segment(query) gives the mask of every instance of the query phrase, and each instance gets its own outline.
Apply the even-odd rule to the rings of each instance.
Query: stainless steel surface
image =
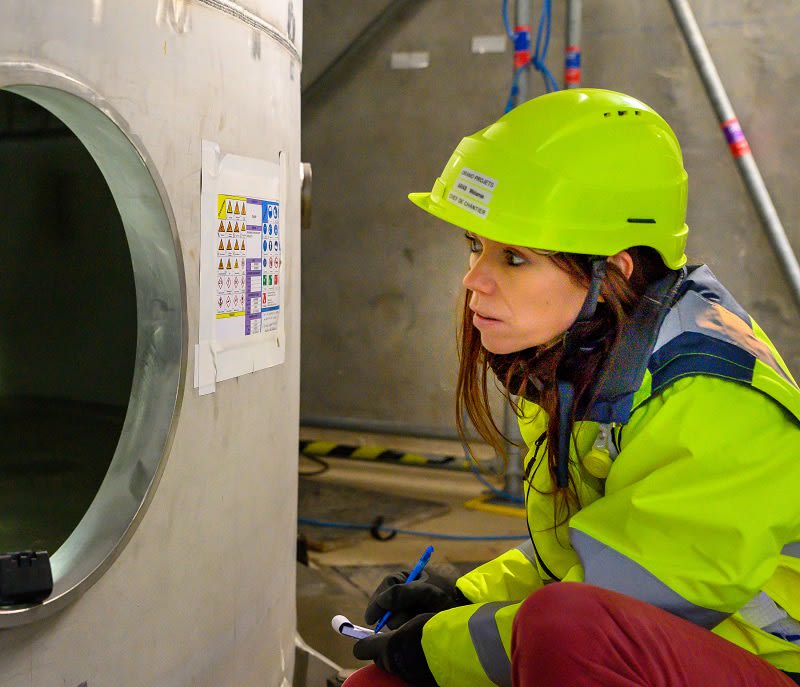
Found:
[[[223,12],[246,24],[262,34],[275,41],[286,49],[295,61],[299,64],[301,60],[300,52],[294,42],[296,31],[296,21],[293,4],[290,0],[287,6],[288,10],[285,34],[272,24],[257,14],[248,10],[239,3],[231,0],[197,0],[198,3]]]
[[[122,218],[133,265],[137,299],[137,353],[129,407],[118,446],[108,472],[92,505],[71,536],[51,557],[55,589],[45,602],[27,608],[0,609],[0,628],[43,618],[74,600],[109,567],[135,529],[153,495],[174,430],[173,420],[180,408],[187,354],[187,329],[183,265],[172,213],[160,180],[146,152],[125,133],[126,125],[105,100],[75,79],[57,71],[30,64],[0,63],[0,85],[45,107],[67,124],[91,153],[107,181]]]
[[[798,306],[800,306],[800,266],[754,157],[750,151],[735,157],[736,164],[787,279],[789,287]],[[720,124],[736,118],[735,113],[712,57],[688,0],[670,0],[670,3],[691,55]]]
[[[38,685],[169,685],[173,687],[230,687],[291,684],[296,620],[294,570],[296,530],[300,296],[300,82],[302,3],[295,0],[250,0],[236,5],[259,17],[259,30],[244,16],[198,2],[140,0],[124,3],[83,2],[36,3],[10,0],[0,6],[0,57],[3,85],[30,89],[28,75],[34,72],[61,79],[63,95],[47,106],[85,122],[82,138],[102,156],[117,202],[128,205],[126,227],[135,241],[139,343],[136,386],[120,445],[91,516],[57,554],[59,575],[67,588],[87,579],[78,598],[50,616],[0,631],[0,683],[7,687]],[[201,141],[216,141],[222,151],[285,164],[284,215],[286,356],[284,364],[220,383],[215,393],[200,397],[184,372],[194,364],[193,345],[198,341]],[[96,542],[116,547],[114,554],[85,576]],[[120,537],[119,526],[126,512],[137,523]],[[119,504],[120,513],[101,518],[110,503]],[[132,158],[120,144],[128,139],[138,151]],[[66,563],[75,557],[86,559],[71,569]],[[164,450],[168,457],[149,477]],[[283,40],[273,38],[266,25],[281,33]],[[150,170],[159,179],[146,188]],[[32,86],[53,86],[43,77]],[[259,35],[260,50],[253,49],[255,31]],[[137,464],[133,480],[124,471]],[[158,14],[167,2],[175,11]]]

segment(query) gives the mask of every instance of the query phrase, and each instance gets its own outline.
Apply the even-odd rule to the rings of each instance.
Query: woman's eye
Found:
[[[526,262],[525,258],[524,258],[515,252],[507,249],[506,254],[506,259],[507,263],[511,266],[519,266],[525,264]]]
[[[469,249],[471,253],[476,253],[481,252],[482,246],[479,240],[473,236],[465,233],[465,237],[468,241]]]

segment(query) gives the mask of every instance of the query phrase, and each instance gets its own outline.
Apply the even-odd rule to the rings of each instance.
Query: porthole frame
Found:
[[[164,184],[146,150],[111,104],[78,78],[44,64],[0,61],[0,88],[32,100],[60,119],[86,147],[105,178],[121,217],[131,257],[136,292],[137,328],[136,355],[129,403],[119,440],[102,484],[88,510],[66,541],[51,556],[54,581],[53,593],[41,604],[0,608],[0,629],[21,625],[52,615],[78,598],[110,567],[131,537],[147,510],[161,477],[173,439],[183,397],[188,353],[188,333],[185,274],[175,219]]]

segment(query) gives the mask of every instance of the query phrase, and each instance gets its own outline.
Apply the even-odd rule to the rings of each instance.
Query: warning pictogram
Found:
[[[278,330],[278,311],[282,309],[282,294],[278,282],[282,248],[279,241],[278,214],[278,203],[270,200],[251,200],[242,196],[219,194],[216,199],[217,251],[211,258],[218,264],[215,299],[216,313],[215,338],[221,340]]]

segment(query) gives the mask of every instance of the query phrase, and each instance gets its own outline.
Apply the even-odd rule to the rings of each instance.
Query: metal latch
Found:
[[[53,580],[48,551],[24,551],[0,554],[0,604],[5,605],[30,604],[41,602],[51,594],[53,587]]]

